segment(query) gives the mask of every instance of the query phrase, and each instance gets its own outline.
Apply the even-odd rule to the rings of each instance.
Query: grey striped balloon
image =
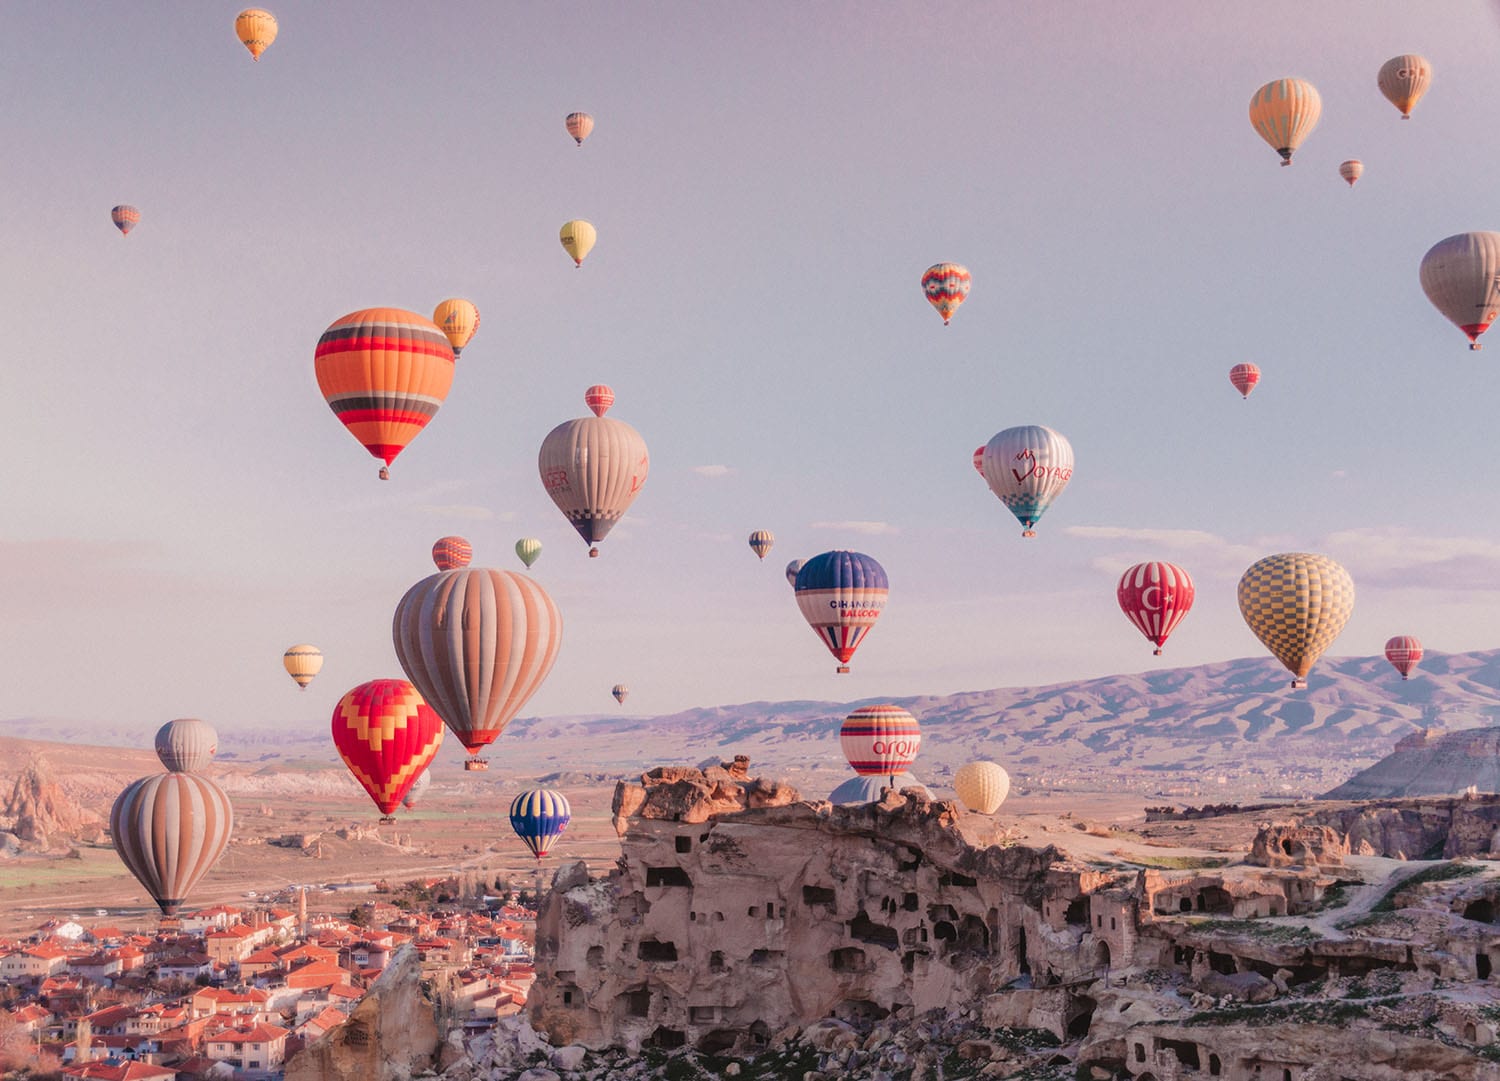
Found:
[[[115,800],[109,820],[113,844],[122,861],[151,895],[165,915],[175,915],[192,889],[222,855],[232,833],[233,815],[229,798],[217,784],[198,774],[173,772],[144,777],[130,784]]]

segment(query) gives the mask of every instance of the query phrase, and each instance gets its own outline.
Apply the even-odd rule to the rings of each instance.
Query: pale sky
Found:
[[[320,726],[353,684],[397,675],[390,614],[444,533],[468,536],[478,564],[520,570],[514,540],[536,535],[545,551],[531,573],[556,599],[566,624],[559,662],[525,714],[615,712],[610,686],[629,683],[632,714],[759,700],[943,694],[1261,655],[1233,600],[1239,574],[1272,551],[1319,550],[1350,569],[1359,599],[1333,655],[1370,654],[1399,632],[1444,651],[1492,648],[1500,572],[1500,453],[1494,435],[1500,339],[1478,354],[1427,302],[1417,282],[1422,253],[1452,232],[1498,228],[1500,24],[1482,2],[1075,3],[437,4],[276,2],[281,35],[256,65],[232,33],[237,4],[9,4],[3,116],[7,242],[0,273],[10,329],[0,368],[11,409],[0,432],[0,715],[155,726],[180,715],[233,725]],[[389,483],[322,401],[312,351],[328,323],[363,306],[431,309],[453,295],[472,298],[484,316],[440,414],[397,460]],[[596,561],[541,489],[535,453],[593,382],[607,382],[652,451],[650,480]],[[890,605],[844,677],[797,612],[782,566],[833,547],[873,554],[890,574]],[[1029,541],[971,468],[973,447],[1021,423],[1053,426],[1073,442],[1074,478]],[[1148,557],[1179,562],[1197,579],[1198,603],[1159,659],[1115,606],[1118,572]],[[1324,100],[1322,122],[1285,170],[1246,119],[1255,88],[1283,75],[1312,80]],[[1406,122],[1375,88],[1380,64],[1405,51],[1431,60],[1433,88]],[[947,329],[920,292],[922,270],[942,260],[969,266],[974,291]],[[305,694],[280,669],[283,648],[305,640],[325,650],[326,668]],[[598,247],[575,271],[556,234],[574,216],[597,225]],[[1231,364],[1257,362],[1264,380],[1247,403],[1227,383]],[[580,151],[562,128],[569,111],[590,111],[598,126]],[[113,204],[137,205],[143,221],[123,240],[108,220]],[[764,564],[745,545],[758,527],[778,537]],[[1353,156],[1367,167],[1353,191],[1336,173]]]

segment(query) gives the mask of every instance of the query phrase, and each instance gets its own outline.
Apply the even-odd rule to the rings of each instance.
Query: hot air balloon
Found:
[[[618,703],[623,704],[630,692],[628,687],[623,684],[616,684],[612,689],[611,693]]]
[[[922,276],[921,282],[926,298],[942,317],[945,326],[949,324],[951,317],[968,296],[971,285],[971,275],[967,268],[955,263],[939,263],[928,268]]]
[[[836,805],[862,805],[881,801],[889,790],[899,792],[915,787],[925,798],[932,799],[930,790],[909,773],[901,773],[891,777],[854,775],[838,785],[828,796],[828,801]]]
[[[1153,654],[1161,655],[1163,646],[1174,629],[1189,612],[1194,600],[1194,585],[1187,571],[1173,564],[1164,562],[1142,562],[1131,567],[1122,575],[1117,588],[1117,600],[1124,614],[1156,647]]]
[[[589,557],[598,557],[598,545],[628,509],[647,478],[650,463],[647,447],[639,433],[627,423],[603,415],[608,405],[594,406],[597,416],[574,419],[560,424],[547,435],[539,451],[538,468],[545,490],[590,547]]]
[[[883,611],[888,598],[888,579],[882,566],[872,557],[858,552],[835,550],[818,555],[806,561],[798,571],[794,585],[798,605],[805,619],[839,662],[836,673],[848,673],[850,660]]]
[[[959,799],[970,809],[981,814],[993,814],[1003,802],[1010,790],[1010,779],[1008,773],[996,763],[987,761],[975,761],[962,766],[955,772],[954,787]]]
[[[469,565],[472,559],[472,546],[468,540],[460,536],[453,535],[440,538],[432,547],[432,558],[438,570],[443,571],[461,568]]]
[[[209,765],[217,749],[217,735],[212,726],[199,719],[183,718],[169,721],[158,730],[155,737],[155,750],[164,767],[170,772],[199,772]]]
[[[585,392],[584,398],[587,406],[597,417],[601,417],[605,414],[615,401],[615,394],[609,385],[597,384],[589,387]]]
[[[1413,636],[1397,636],[1391,638],[1385,643],[1384,652],[1385,657],[1401,675],[1403,681],[1409,680],[1409,673],[1416,668],[1424,656],[1424,651],[1420,640]]]
[[[166,916],[175,916],[189,893],[221,856],[232,834],[233,814],[229,798],[220,787],[200,773],[170,772],[137,779],[123,790],[112,805],[109,825],[113,844],[123,863],[145,888]]]
[[[1356,159],[1350,159],[1341,163],[1339,167],[1339,174],[1352,188],[1362,175],[1364,168],[1362,162]]]
[[[983,473],[990,489],[1024,526],[1022,537],[1033,537],[1035,524],[1068,483],[1074,467],[1073,451],[1067,438],[1049,428],[1035,424],[1006,429],[996,434],[986,446],[982,461]]]
[[[772,548],[775,541],[774,534],[767,530],[756,530],[749,535],[748,544],[752,551],[763,561],[766,555]]]
[[[278,28],[276,18],[269,12],[255,7],[240,12],[236,18],[235,26],[236,36],[249,51],[257,63],[261,55],[276,39]]]
[[[567,253],[573,258],[577,267],[581,268],[582,263],[593,247],[597,238],[595,227],[587,220],[577,219],[566,222],[560,229],[560,240]]]
[[[1424,57],[1414,54],[1404,54],[1390,59],[1383,64],[1378,73],[1377,83],[1381,92],[1401,113],[1403,119],[1409,119],[1411,111],[1429,87],[1431,79],[1431,66]]]
[[[284,653],[283,663],[286,671],[304,691],[321,669],[323,662],[323,656],[319,648],[310,644],[303,643],[291,646]]]
[[[1233,366],[1230,371],[1229,378],[1233,386],[1247,399],[1260,380],[1261,375],[1259,367],[1252,363],[1241,363]]]
[[[594,120],[590,114],[583,112],[574,112],[567,115],[565,119],[565,126],[568,134],[574,138],[579,148],[594,128]]]
[[[414,810],[416,805],[422,798],[431,784],[430,770],[424,769],[418,774],[416,779],[401,800],[402,806],[408,810]]]
[[[112,208],[111,217],[114,224],[123,235],[127,235],[139,221],[141,216],[139,210],[133,206],[121,204]]]
[[[1339,634],[1353,610],[1355,585],[1345,569],[1327,556],[1305,553],[1284,553],[1266,557],[1249,567],[1238,584],[1238,603],[1245,622],[1272,654],[1293,674],[1292,688],[1306,687],[1306,677],[1313,664]]]
[[[846,717],[839,734],[841,748],[852,768],[861,776],[892,777],[907,772],[915,760],[921,743],[920,725],[908,710],[891,704],[861,706]]]
[[[538,788],[525,792],[515,797],[510,807],[510,822],[515,832],[533,853],[538,861],[547,855],[552,845],[565,830],[571,818],[571,809],[566,797],[558,791]]]
[[[454,357],[460,356],[463,348],[467,346],[480,326],[480,315],[478,309],[471,301],[461,298],[451,298],[438,303],[431,321],[442,330],[451,345]]]
[[[412,683],[470,753],[464,768],[471,770],[488,768],[479,751],[494,741],[545,680],[554,663],[561,641],[562,619],[550,596],[532,579],[516,572],[471,567],[434,574],[411,586],[398,604],[393,619],[393,642],[401,666]]]
[[[522,538],[515,543],[515,552],[525,566],[529,569],[539,557],[543,548],[540,540],[533,538]]]
[[[353,312],[332,323],[320,338],[315,352],[316,378],[327,403],[346,428],[374,456],[385,461],[380,478],[387,479],[389,465],[436,414],[448,394],[454,375],[454,353],[445,334],[432,322],[416,313],[394,308],[372,308]]]
[[[799,559],[795,559],[788,562],[785,569],[785,574],[789,584],[795,588],[797,576],[805,562]]]
[[[1486,331],[1500,310],[1500,232],[1479,231],[1453,235],[1437,243],[1424,255],[1420,269],[1421,285],[1430,302],[1447,318],[1469,337],[1471,350],[1481,349],[1477,338]]]
[[[1252,97],[1249,108],[1249,119],[1255,129],[1268,144],[1280,154],[1283,166],[1291,165],[1293,153],[1316,126],[1321,112],[1321,99],[1315,87],[1304,79],[1282,78],[1265,84]]]
[[[345,693],[333,710],[331,726],[333,742],[353,776],[363,786],[381,812],[384,822],[395,821],[391,816],[417,778],[434,759],[443,739],[443,723],[410,682],[398,679],[377,679],[362,684]]]
[[[983,457],[985,449],[985,445],[981,445],[973,451],[972,463],[977,473],[983,478],[984,476]]]

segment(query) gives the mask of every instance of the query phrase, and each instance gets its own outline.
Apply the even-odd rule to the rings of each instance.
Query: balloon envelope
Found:
[[[390,816],[416,780],[434,759],[443,739],[443,723],[409,681],[396,679],[377,679],[360,685],[345,693],[333,710],[331,725],[332,739],[347,767],[371,797],[383,815]]]
[[[551,846],[567,827],[571,817],[570,805],[563,794],[555,790],[540,788],[521,793],[513,800],[509,812],[512,828],[539,861],[547,854]]]
[[[554,428],[544,439],[538,455],[538,470],[546,492],[590,547],[590,556],[598,555],[597,543],[603,540],[627,510],[646,481],[649,470],[649,453],[643,438],[632,426],[615,418],[600,415],[566,421]]]
[[[767,530],[756,530],[749,535],[748,541],[749,547],[762,561],[775,544],[774,534]]]
[[[575,262],[579,268],[596,242],[596,231],[594,226],[586,220],[579,219],[567,222],[562,226],[559,234],[562,245]]]
[[[866,776],[856,775],[846,780],[835,788],[828,797],[829,802],[838,805],[859,805],[877,802],[883,799],[886,791],[891,790],[899,792],[909,788],[916,788],[926,797],[930,799],[932,795],[929,789],[909,773],[901,773],[894,776]]]
[[[628,686],[621,684],[615,684],[611,691],[613,696],[619,703],[623,704],[630,692]]]
[[[470,565],[472,558],[472,546],[466,538],[453,535],[440,538],[432,547],[432,558],[439,571],[457,569]]]
[[[900,707],[890,704],[880,704],[860,707],[847,716],[840,729],[840,745],[851,767],[861,776],[890,776],[906,772],[915,761],[921,742],[920,726],[912,714]]]
[[[286,671],[304,691],[323,666],[323,656],[320,649],[313,645],[304,643],[291,646],[284,653],[283,663]]]
[[[127,205],[118,205],[112,208],[111,215],[112,221],[123,235],[127,235],[140,220],[140,212],[137,208]]]
[[[1045,426],[1027,425],[1002,430],[986,444],[982,460],[983,474],[990,489],[1023,525],[1023,537],[1035,536],[1034,526],[1069,482],[1074,468],[1073,452],[1069,441],[1059,433]]]
[[[1384,654],[1388,662],[1392,664],[1399,673],[1404,681],[1408,679],[1410,672],[1416,668],[1424,656],[1423,647],[1419,639],[1413,636],[1398,636],[1390,638],[1385,644]]]
[[[1282,165],[1290,165],[1294,152],[1315,127],[1321,114],[1321,99],[1315,87],[1304,79],[1282,78],[1265,84],[1252,97],[1249,108],[1250,122],[1263,139],[1282,156]]]
[[[217,734],[213,727],[200,719],[183,718],[169,721],[158,730],[155,737],[155,750],[164,767],[170,772],[198,772],[208,767],[217,751]]]
[[[1184,569],[1170,563],[1157,561],[1136,564],[1125,571],[1117,585],[1117,600],[1123,612],[1142,634],[1157,647],[1154,652],[1159,655],[1170,634],[1192,608],[1195,592],[1192,579]]]
[[[142,778],[128,785],[115,800],[110,813],[111,838],[122,861],[167,916],[175,915],[193,888],[220,858],[232,834],[233,814],[229,798],[220,787],[199,773],[170,772]]]
[[[1343,567],[1325,555],[1307,553],[1284,553],[1266,557],[1249,567],[1238,584],[1238,602],[1244,620],[1260,640],[1294,676],[1292,687],[1303,687],[1310,668],[1341,631],[1352,612],[1355,594],[1352,579]]]
[[[967,268],[955,263],[939,263],[930,267],[924,272],[921,282],[926,298],[942,317],[944,325],[948,325],[953,314],[969,295],[971,284],[971,276]]]
[[[805,561],[799,559],[795,559],[788,562],[785,569],[785,573],[788,583],[795,588],[797,576]]]
[[[235,28],[237,37],[250,52],[254,61],[258,61],[263,52],[273,43],[277,35],[278,27],[275,17],[268,11],[251,7],[240,12],[236,18]]]
[[[471,301],[461,298],[450,298],[438,304],[431,319],[443,332],[449,341],[456,359],[461,353],[463,348],[469,344],[480,325],[480,315],[478,309]]]
[[[516,554],[527,568],[531,567],[542,552],[542,543],[536,538],[522,538],[516,542],[515,547]]]
[[[1442,314],[1467,335],[1472,350],[1481,348],[1477,338],[1486,331],[1500,310],[1500,232],[1478,231],[1452,235],[1435,244],[1424,256],[1420,268],[1420,283],[1428,299]]]
[[[1260,369],[1252,363],[1241,363],[1233,366],[1230,371],[1229,378],[1233,386],[1241,393],[1243,398],[1247,398],[1260,380],[1261,374]]]
[[[454,374],[454,353],[445,333],[423,315],[395,308],[372,308],[353,312],[333,322],[320,338],[315,353],[316,379],[329,407],[352,434],[373,455],[389,465],[438,412],[450,389]]]
[[[409,810],[414,809],[416,805],[422,798],[430,786],[431,782],[430,770],[424,769],[417,777],[402,799],[402,806]]]
[[[1431,66],[1425,58],[1416,54],[1405,54],[1391,58],[1383,64],[1377,75],[1377,84],[1381,92],[1401,113],[1403,119],[1409,119],[1411,111],[1428,89],[1431,79]]]
[[[1339,167],[1339,175],[1352,187],[1362,175],[1364,168],[1362,162],[1356,159],[1350,159],[1341,163]]]
[[[840,663],[836,671],[843,674],[849,671],[848,663],[883,611],[888,597],[888,579],[882,566],[870,556],[857,552],[837,550],[823,553],[806,561],[797,573],[794,588],[799,609],[814,631]]]
[[[589,387],[585,392],[584,399],[587,406],[596,416],[601,417],[606,413],[615,401],[615,394],[610,386],[602,384],[596,384]]]
[[[547,592],[531,578],[515,572],[472,567],[433,574],[412,586],[397,605],[393,621],[393,642],[401,666],[418,691],[465,746],[471,757],[465,768],[485,768],[477,752],[494,741],[545,680],[560,649],[562,626],[561,615]]]
[[[572,112],[565,119],[565,126],[569,135],[575,138],[577,145],[581,146],[582,142],[589,136],[594,126],[594,120],[590,114],[583,112]]]
[[[996,763],[985,761],[975,761],[962,766],[955,772],[954,787],[959,799],[971,810],[984,814],[993,814],[1003,802],[1010,790],[1010,779],[1008,773]]]

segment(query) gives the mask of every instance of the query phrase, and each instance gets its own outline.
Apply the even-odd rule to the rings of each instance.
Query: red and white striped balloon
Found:
[[[1397,636],[1389,639],[1385,644],[1384,653],[1386,658],[1402,676],[1403,681],[1407,680],[1411,671],[1417,667],[1424,655],[1423,647],[1419,639],[1413,636]]]
[[[1260,380],[1260,369],[1254,363],[1241,363],[1233,366],[1230,371],[1229,378],[1233,386],[1241,393],[1244,398],[1248,397]]]
[[[611,387],[601,384],[589,386],[585,393],[585,403],[597,417],[603,417],[615,400],[615,395]]]
[[[1193,582],[1185,570],[1173,564],[1159,561],[1135,564],[1125,572],[1117,587],[1117,601],[1127,617],[1156,647],[1153,654],[1160,655],[1166,640],[1192,607],[1195,593]]]
[[[860,707],[849,715],[843,723],[840,733],[841,748],[857,774],[868,776],[892,776],[906,772],[915,760],[921,741],[921,733],[917,720],[907,711],[890,703]]]

